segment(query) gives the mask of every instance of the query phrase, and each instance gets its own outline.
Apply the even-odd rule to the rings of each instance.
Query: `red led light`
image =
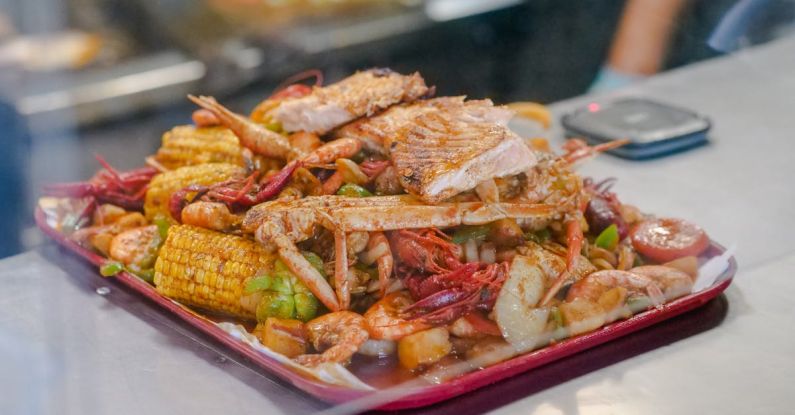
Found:
[[[591,103],[587,105],[587,109],[591,112],[595,112],[599,110],[600,109],[600,105],[596,103]]]

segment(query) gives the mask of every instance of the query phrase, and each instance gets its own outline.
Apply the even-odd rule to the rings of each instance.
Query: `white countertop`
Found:
[[[583,167],[582,172],[595,177],[618,177],[615,190],[624,202],[633,203],[657,214],[686,218],[702,225],[714,239],[726,245],[736,243],[739,270],[732,285],[727,289],[728,311],[724,321],[715,328],[565,382],[495,410],[494,414],[776,414],[795,413],[795,302],[791,297],[795,289],[795,187],[792,182],[795,177],[795,39],[790,38],[728,57],[672,71],[621,91],[617,95],[640,95],[687,107],[709,116],[714,123],[708,146],[660,160],[634,162],[601,156]],[[559,115],[596,97],[583,97],[552,106]]]
[[[739,273],[727,291],[728,313],[717,327],[582,375],[514,401],[501,401],[494,413],[578,414],[629,413],[658,414],[710,413],[733,414],[795,412],[795,396],[791,382],[795,377],[795,304],[789,297],[795,292],[795,278],[790,274],[795,265],[795,192],[791,182],[795,168],[795,37],[730,56],[670,72],[620,92],[648,96],[696,110],[712,118],[711,145],[667,158],[643,162],[630,162],[603,155],[583,167],[583,174],[620,179],[615,189],[623,200],[659,214],[686,218],[702,225],[717,242],[738,244]],[[51,245],[0,261],[0,412],[4,414],[183,414],[309,413],[328,407],[261,371],[249,369],[243,361],[122,287],[98,277],[92,267]],[[556,104],[553,109],[561,114],[589,97]],[[436,406],[424,412],[449,412],[450,406]],[[461,414],[479,410],[476,406],[454,410]],[[111,292],[99,296],[96,289],[109,286]],[[488,388],[487,393],[498,393],[500,384]]]

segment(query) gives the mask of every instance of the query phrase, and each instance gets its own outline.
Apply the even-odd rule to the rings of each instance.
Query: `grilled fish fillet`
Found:
[[[272,113],[274,119],[280,122],[285,131],[304,131],[322,134],[362,116],[370,116],[393,105],[403,102],[411,102],[427,94],[429,90],[421,76],[417,73],[410,75],[402,75],[387,69],[373,69],[357,73],[336,83],[325,87],[315,88],[312,93],[304,97],[284,101]]]
[[[406,191],[429,203],[437,203],[464,191],[472,189],[482,182],[490,179],[517,174],[534,166],[537,162],[533,152],[526,146],[523,140],[508,128],[507,124],[513,113],[505,107],[495,107],[490,100],[465,101],[463,97],[442,97],[394,107],[379,115],[357,121],[340,129],[337,135],[357,138],[370,147],[380,147],[389,154],[397,170],[400,182]]]
[[[436,203],[460,193],[474,188],[480,183],[490,179],[514,175],[533,167],[536,163],[536,158],[523,139],[501,124],[485,122],[472,122],[460,114],[441,112],[433,112],[415,117],[413,124],[404,129],[389,145],[391,158],[397,170],[399,179],[404,189],[428,203]]]
[[[506,125],[513,115],[513,112],[505,107],[497,107],[489,100],[477,100],[465,101],[464,95],[454,97],[442,97],[418,101],[414,103],[394,106],[380,114],[355,121],[338,129],[335,134],[336,138],[346,137],[360,139],[368,150],[387,154],[391,139],[406,126],[412,122],[414,118],[420,115],[438,111],[453,112],[459,115],[463,121],[490,123]]]

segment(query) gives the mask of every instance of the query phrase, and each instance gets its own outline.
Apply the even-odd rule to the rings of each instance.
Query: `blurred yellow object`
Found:
[[[69,69],[80,69],[89,65],[95,61],[103,48],[104,42],[102,36],[98,34],[74,30],[66,30],[48,34],[19,36],[0,44],[0,62],[14,62],[26,70],[31,71],[53,71]]]
[[[552,151],[548,140],[545,138],[536,137],[538,138],[531,138],[530,141],[531,147],[535,150],[547,152],[551,152]]]
[[[515,102],[507,104],[508,108],[516,112],[517,115],[525,118],[533,120],[539,123],[546,129],[550,127],[552,122],[552,115],[548,108],[542,104],[531,102]]]

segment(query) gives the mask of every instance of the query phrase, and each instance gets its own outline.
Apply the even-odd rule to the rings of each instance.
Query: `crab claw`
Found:
[[[309,262],[300,252],[293,241],[285,234],[283,229],[274,222],[265,222],[258,229],[256,233],[257,240],[267,246],[275,246],[278,252],[280,258],[285,264],[330,311],[338,311],[342,309],[335,292],[326,280]]]

